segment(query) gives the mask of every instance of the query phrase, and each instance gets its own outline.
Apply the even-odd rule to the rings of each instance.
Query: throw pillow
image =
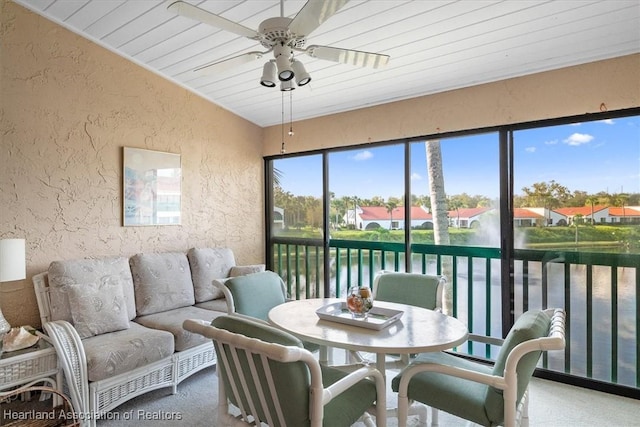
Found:
[[[74,326],[81,338],[85,338],[105,333],[128,329],[130,325],[122,285],[118,282],[104,282],[66,285]]]
[[[229,277],[235,277],[242,276],[255,273],[264,272],[265,270],[265,264],[256,264],[258,265],[235,266],[231,268],[230,272]]]

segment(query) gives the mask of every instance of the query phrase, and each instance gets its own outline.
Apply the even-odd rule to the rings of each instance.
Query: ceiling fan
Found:
[[[284,17],[284,0],[280,1],[280,17],[268,18],[261,23],[257,31],[237,23],[181,0],[173,1],[169,0],[167,9],[177,14],[259,42],[267,50],[263,52],[252,51],[214,63],[198,67],[194,71],[203,74],[223,71],[239,65],[261,59],[265,55],[273,51],[274,59],[269,60],[264,66],[260,83],[265,87],[276,87],[276,75],[281,84],[281,90],[285,91],[294,89],[293,78],[298,86],[303,86],[311,80],[302,63],[294,56],[294,52],[302,53],[314,58],[363,67],[381,68],[387,65],[390,57],[387,55],[328,46],[312,45],[305,48],[307,37],[316,29],[346,4],[350,0],[309,0],[294,18]]]

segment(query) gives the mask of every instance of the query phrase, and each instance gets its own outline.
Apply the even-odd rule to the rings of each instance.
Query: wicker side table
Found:
[[[62,391],[62,375],[57,366],[57,358],[55,350],[53,346],[46,335],[39,333],[40,339],[35,345],[24,349],[11,352],[3,352],[0,356],[0,396],[6,395],[18,388],[27,388],[35,384],[44,382],[49,384],[53,388]],[[60,402],[53,402],[57,404]]]

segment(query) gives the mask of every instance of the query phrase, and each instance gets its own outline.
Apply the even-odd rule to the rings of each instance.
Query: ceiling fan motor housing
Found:
[[[260,43],[267,48],[272,48],[277,44],[283,44],[292,48],[299,49],[303,48],[306,42],[305,37],[294,34],[289,30],[289,25],[293,19],[286,17],[275,17],[264,20],[259,27]]]

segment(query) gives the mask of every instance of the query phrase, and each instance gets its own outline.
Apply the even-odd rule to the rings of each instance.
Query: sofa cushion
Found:
[[[123,257],[108,257],[97,259],[86,259],[59,261],[55,261],[50,264],[48,271],[48,280],[50,292],[50,308],[52,320],[64,320],[73,323],[67,292],[67,285],[93,283],[120,283],[123,293],[127,308],[128,318],[130,320],[136,317],[136,309],[133,282],[128,259]]]
[[[160,313],[138,317],[133,321],[149,328],[166,331],[170,332],[174,336],[175,342],[175,351],[182,351],[204,343],[210,342],[210,339],[198,334],[191,333],[183,328],[183,322],[188,319],[198,319],[210,322],[215,318],[224,314],[223,312],[217,312],[196,307],[185,307]]]
[[[71,309],[74,326],[81,338],[88,337],[129,328],[129,320],[121,283],[114,281],[68,285],[68,297]]]
[[[195,306],[201,308],[214,311],[219,311],[227,314],[227,306],[226,299],[220,298],[221,299],[216,299],[200,303],[196,303]]]
[[[213,279],[224,279],[228,278],[232,267],[235,267],[235,259],[231,248],[193,248],[188,251],[187,255],[191,268],[196,302],[203,302],[222,297],[223,293],[212,285]]]
[[[174,352],[174,340],[172,334],[165,331],[150,329],[131,321],[129,329],[119,331],[87,338],[82,341],[86,355],[88,376],[89,381],[97,381],[117,375],[171,356]]]
[[[184,253],[150,253],[148,254],[137,254],[130,259],[131,271],[135,290],[137,315],[140,316],[167,311],[173,309],[194,305],[194,291],[189,263]]]
[[[256,265],[236,266],[232,267],[229,274],[229,277],[235,277],[242,276],[255,273],[264,272],[266,268],[265,264],[254,264]]]

